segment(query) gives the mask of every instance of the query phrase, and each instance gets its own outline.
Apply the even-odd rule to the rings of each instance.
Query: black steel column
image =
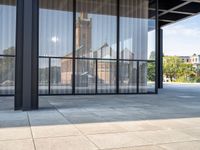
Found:
[[[48,60],[48,64],[49,68],[48,73],[49,74],[48,79],[48,93],[50,96],[51,92],[51,58],[49,56]]]
[[[119,93],[119,77],[120,79],[119,74],[119,70],[120,72],[119,67],[119,65],[120,61],[119,63],[120,53],[120,0],[117,0],[117,56],[116,60],[117,58],[116,67],[116,93]]]
[[[163,31],[160,27],[159,25],[158,34],[158,88],[161,88],[159,89],[163,88]]]
[[[31,71],[32,77],[32,84],[31,82],[32,88],[32,109],[38,109],[39,105],[38,96],[38,79],[39,61],[39,28],[39,0],[32,0],[32,9],[33,7],[32,14],[33,15],[32,18],[33,22],[32,23],[32,62],[32,73]]]
[[[37,88],[38,88],[37,84],[38,68],[38,22],[38,0],[24,0],[24,30],[23,37],[24,35],[23,54],[23,89],[22,87],[23,93],[22,99],[23,101],[23,110],[27,110],[36,109],[38,108],[38,93]]]
[[[75,76],[76,70],[75,71],[76,67],[76,59],[75,61],[76,53],[76,0],[73,0],[73,53],[72,68],[72,94],[75,94],[75,88],[76,84],[75,82],[76,74]]]
[[[16,69],[16,91],[15,102],[16,104],[15,109],[29,110],[38,109],[38,12],[39,14],[38,7],[38,0],[18,0],[18,4],[21,5],[23,4],[23,7],[20,11],[18,7],[18,12],[22,13],[23,19],[17,21],[23,21],[19,23],[18,22],[17,31],[17,37],[19,38],[17,42],[20,42],[17,44]],[[20,107],[16,107],[17,106],[18,102],[21,106]]]
[[[156,94],[158,93],[158,89],[159,77],[158,79],[159,73],[159,69],[158,71],[159,65],[159,52],[158,54],[159,48],[159,14],[158,16],[159,12],[159,0],[156,0],[156,17],[155,15],[156,19],[155,17],[156,21],[156,36],[155,40],[156,39],[155,43],[156,47],[156,58],[155,56],[156,60],[156,68],[155,83],[155,92]]]
[[[23,46],[23,17],[24,9],[23,4],[24,6],[23,0],[17,0],[17,14],[16,19],[17,17],[16,26],[16,51],[15,68],[15,100],[14,104],[15,110],[20,110],[22,107],[22,82],[23,76],[22,77],[23,66],[22,68],[23,60],[23,50],[22,52]]]

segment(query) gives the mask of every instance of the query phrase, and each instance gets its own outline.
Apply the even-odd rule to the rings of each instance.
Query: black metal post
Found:
[[[96,76],[95,83],[96,81],[95,86],[95,88],[96,92],[95,92],[97,95],[98,91],[98,59],[96,59]]]
[[[23,78],[22,74],[23,68],[21,64],[23,64],[23,50],[22,52],[23,46],[23,13],[24,5],[23,0],[17,0],[17,14],[16,19],[17,17],[16,28],[16,51],[15,68],[15,100],[14,104],[15,110],[20,110],[22,107],[22,82]]]
[[[139,82],[140,74],[139,73],[140,69],[139,71],[140,67],[139,61],[137,61],[137,88],[136,86],[137,90],[137,94],[139,94],[139,85],[140,87]]]
[[[119,57],[120,49],[120,0],[117,0],[117,55],[116,70],[117,68],[116,72],[117,70],[116,75],[116,93],[119,93],[119,59],[120,55]]]
[[[15,109],[29,110],[38,109],[38,15],[39,11],[38,10],[38,0],[18,0],[17,3],[18,7],[17,12],[17,16],[19,20],[17,22],[17,42],[16,49],[17,47],[16,64],[16,78],[15,105]]]
[[[159,25],[158,34],[158,88],[161,89],[163,88],[163,31],[160,27]]]
[[[76,56],[76,0],[73,0],[73,54],[72,58],[73,56],[72,71],[72,94],[75,94],[75,78],[76,76],[75,77],[76,70],[75,72],[76,66],[75,68],[76,62],[75,58]]]
[[[48,58],[49,63],[48,66],[49,64],[49,69],[48,72],[49,70],[48,75],[49,73],[48,80],[48,94],[51,94],[51,57]]]
[[[158,78],[159,74],[158,69],[159,65],[158,67],[159,61],[158,62],[159,58],[159,54],[158,52],[159,50],[159,14],[158,16],[159,10],[158,12],[159,8],[159,0],[156,0],[156,17],[155,15],[156,19],[156,28],[155,32],[156,36],[156,43],[155,41],[156,47],[156,58],[155,56],[156,62],[156,70],[155,75],[156,73],[155,78],[155,92],[157,95],[158,91],[158,83],[159,79]]]
[[[31,75],[32,73],[31,82],[31,101],[31,109],[38,109],[39,105],[38,96],[38,80],[39,56],[38,58],[39,54],[39,0],[32,0],[32,9],[33,7],[32,14],[32,48],[31,53],[32,57],[31,64],[32,62],[31,69]]]

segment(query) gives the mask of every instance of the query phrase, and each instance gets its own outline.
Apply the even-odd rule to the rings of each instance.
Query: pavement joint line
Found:
[[[155,145],[169,144],[181,143],[192,142],[200,142],[200,139],[198,139],[196,140],[183,141],[171,142],[163,143],[159,144],[161,143]]]
[[[133,146],[123,147],[115,148],[103,149],[100,150],[118,150],[119,148],[119,150],[123,148],[127,149],[128,147],[128,149],[131,148],[140,148],[152,146],[160,148],[163,150],[168,150],[164,148],[163,148],[158,145],[154,145],[150,144],[152,145],[146,145],[142,146],[144,145],[140,146]]]
[[[174,144],[179,143],[194,142],[200,142],[200,140],[192,140],[188,141],[184,141],[174,142],[160,143],[152,144],[148,144],[137,146],[122,147],[115,148],[111,148],[105,149],[107,148],[104,149],[104,148],[100,150],[113,150],[124,148],[136,148],[145,147],[152,146],[156,146],[163,149],[163,150],[167,150],[165,148],[161,147],[160,146],[164,144],[164,145],[167,144]]]
[[[114,132],[100,133],[96,133],[88,134],[82,133],[87,136],[94,135],[99,135],[112,134],[116,134],[129,133],[142,132],[146,132],[144,131],[148,132],[149,131],[167,131],[165,130],[148,130],[143,131],[145,130],[142,131],[141,130],[139,131],[126,131]]]
[[[192,140],[184,141],[186,140],[181,141],[171,142],[157,143],[149,145],[146,146],[158,145],[169,144],[181,143],[192,142],[199,141],[200,143],[200,140],[196,139],[197,140]]]
[[[79,137],[84,135],[70,135],[68,136],[57,136],[45,137],[41,137],[33,138],[37,140],[40,139],[49,139],[62,138],[75,137]]]
[[[35,150],[36,150],[36,146],[35,141],[33,135],[31,123],[30,124],[29,112],[26,112],[29,125],[31,134],[32,140],[34,147]]]
[[[82,135],[83,136],[90,142],[98,149],[100,149],[100,147],[99,147],[85,135],[82,131],[73,124],[70,124],[79,131]],[[53,105],[56,111],[63,117],[64,117],[65,120],[71,123],[71,121],[67,119],[66,118],[63,114],[63,113],[60,112],[55,105]]]
[[[28,140],[32,140],[32,138],[22,138],[20,139],[10,139],[0,140],[0,142],[9,141],[19,141]]]

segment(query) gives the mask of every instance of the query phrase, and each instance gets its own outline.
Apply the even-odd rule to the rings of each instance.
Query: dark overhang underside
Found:
[[[193,16],[199,13],[200,11],[200,0],[159,0],[159,20],[160,26],[163,26],[169,24],[169,23],[173,23],[179,20],[185,19],[185,18]]]

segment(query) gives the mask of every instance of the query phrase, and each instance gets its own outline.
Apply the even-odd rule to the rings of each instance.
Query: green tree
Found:
[[[182,63],[180,66],[178,74],[179,74],[179,78],[182,78],[183,80],[183,82],[194,81],[196,76],[196,70],[193,66],[192,64]]]
[[[179,57],[175,56],[165,56],[163,59],[164,65],[163,63],[163,68],[164,74],[168,79],[169,77],[171,82],[174,80],[172,79],[177,79],[179,76],[180,68],[182,63],[183,63],[181,59]]]
[[[200,77],[200,66],[197,66],[196,71],[197,78],[198,77]]]
[[[148,63],[148,75],[147,78],[148,76],[148,81],[155,81],[155,63]]]

